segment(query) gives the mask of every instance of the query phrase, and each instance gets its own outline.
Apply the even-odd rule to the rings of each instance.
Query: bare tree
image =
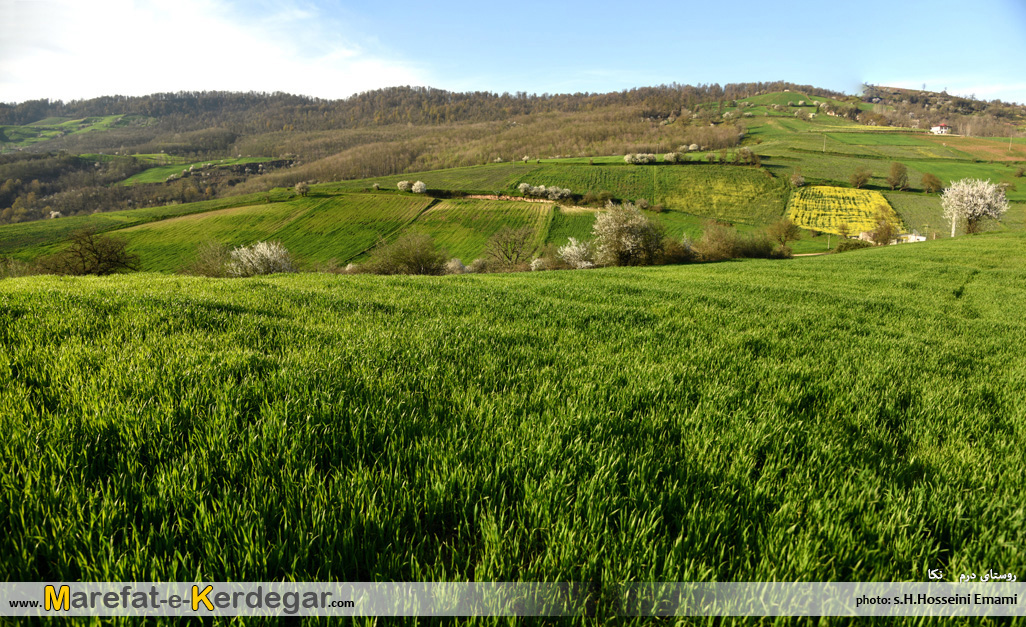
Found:
[[[517,265],[526,259],[530,251],[528,249],[533,231],[529,226],[515,229],[506,225],[492,236],[489,240],[485,251],[486,255],[502,265],[508,267]]]
[[[127,241],[106,235],[99,234],[93,230],[84,230],[76,233],[71,237],[71,242],[68,248],[43,262],[45,269],[58,274],[77,275],[106,275],[129,271],[137,271],[140,267],[140,260],[138,255],[127,251]]]

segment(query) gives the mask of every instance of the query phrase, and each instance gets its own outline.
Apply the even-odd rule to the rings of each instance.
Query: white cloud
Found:
[[[346,37],[344,24],[316,7],[285,2],[261,8],[258,3],[234,4],[225,0],[104,0],[96,3],[77,0],[0,0],[0,20],[5,26],[0,37],[0,101],[10,102],[36,98],[73,99],[109,95],[138,95],[179,90],[276,91],[336,98],[375,88],[402,84],[421,85],[429,82],[422,67],[366,50],[355,37]]]

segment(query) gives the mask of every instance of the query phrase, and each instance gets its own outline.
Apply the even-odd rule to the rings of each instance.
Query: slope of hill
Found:
[[[510,120],[427,127],[391,126],[337,131],[349,138],[326,157],[309,161],[246,157],[192,163],[201,169],[191,176],[189,157],[165,155],[0,156],[0,202],[14,202],[0,213],[0,219],[31,213],[77,216],[31,225],[0,226],[0,252],[30,260],[53,251],[81,225],[122,232],[148,269],[171,271],[187,266],[203,239],[234,246],[265,239],[282,239],[307,268],[355,260],[377,241],[388,241],[407,228],[429,231],[465,262],[481,254],[488,236],[501,224],[533,226],[536,246],[586,234],[594,212],[546,209],[544,221],[532,217],[539,207],[510,205],[501,210],[482,199],[463,201],[464,218],[451,217],[452,205],[443,203],[427,216],[396,197],[398,180],[423,180],[440,200],[467,195],[517,195],[519,183],[567,187],[595,209],[603,196],[658,205],[667,211],[652,215],[673,236],[698,237],[706,219],[726,220],[745,229],[759,228],[784,215],[795,193],[788,181],[798,171],[810,185],[848,188],[851,175],[861,168],[871,173],[865,188],[882,194],[904,228],[945,237],[949,232],[936,194],[925,194],[922,179],[929,173],[945,184],[967,176],[1003,183],[1012,206],[998,229],[1026,228],[1026,140],[933,135],[914,129],[862,125],[852,118],[894,104],[860,103],[807,89],[742,94],[744,98],[707,103],[684,88],[647,91],[587,102],[630,102],[646,108],[673,96],[697,102],[691,111],[682,108],[645,118],[640,107],[587,112],[570,111],[572,99],[562,100],[555,111]],[[686,164],[626,165],[617,149],[665,152],[683,150]],[[336,131],[309,131],[294,141],[295,133],[274,134],[275,150],[322,142],[316,154],[328,153]],[[606,149],[602,156],[522,159],[527,146],[548,145],[552,152],[566,148],[573,143],[578,151]],[[308,200],[291,199],[285,188],[312,178],[325,182],[313,185],[313,195],[334,209],[313,214]],[[908,168],[906,189],[892,189],[886,179],[894,162]],[[225,140],[223,132],[195,131],[200,135],[177,134],[181,143]],[[172,206],[88,215],[97,209],[146,205],[149,197]],[[826,251],[827,242],[808,238],[797,244],[796,252]],[[84,179],[96,182],[88,193],[52,191]],[[733,165],[742,148],[760,159],[759,167]],[[464,161],[472,154],[478,165],[427,170],[423,168]],[[237,165],[257,162],[270,166],[261,174],[247,173]],[[353,172],[395,171],[385,176],[351,179]],[[186,201],[215,197],[226,191],[241,195],[193,204]],[[40,126],[69,124],[63,118],[46,120]],[[479,112],[491,111],[488,99],[481,97]],[[160,223],[154,221],[188,214],[196,215]],[[831,223],[813,216],[808,224]],[[186,169],[186,176],[163,180]],[[431,94],[406,94],[431,99]]]
[[[222,281],[153,274],[99,278],[37,277],[0,281],[0,427],[1,568],[10,580],[109,581],[211,580],[589,581],[603,597],[620,581],[927,581],[927,569],[978,573],[981,563],[1019,574],[1025,568],[1022,455],[1024,440],[1026,238],[1006,233],[784,262],[759,261],[693,266],[426,278],[309,274]]]

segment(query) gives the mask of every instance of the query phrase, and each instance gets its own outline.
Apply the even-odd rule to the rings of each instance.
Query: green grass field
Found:
[[[431,202],[429,198],[414,196],[352,194],[339,196],[295,198],[287,202],[237,207],[140,225],[118,232],[129,241],[129,251],[138,252],[147,270],[176,271],[192,262],[199,244],[210,241],[230,246],[247,246],[263,240],[281,241],[306,267],[329,262],[344,264],[373,246],[382,238],[387,238],[412,223]]]
[[[258,163],[272,161],[266,157],[245,157],[243,158],[211,160],[191,163],[179,163],[171,165],[153,167],[125,179],[121,184],[126,185],[131,185],[147,183],[162,183],[171,175],[180,175],[191,167],[200,170],[208,164],[216,168],[252,163]]]
[[[102,232],[117,230],[136,225],[187,215],[267,202],[279,202],[293,195],[280,190],[263,194],[252,194],[187,204],[145,208],[124,211],[100,213],[89,215],[0,226],[0,255],[10,255],[24,259],[31,259],[51,250],[69,238],[77,231],[90,229]]]
[[[927,569],[979,573],[981,566],[1019,573],[1026,567],[1026,515],[1022,506],[1026,360],[1020,346],[1026,334],[1026,236],[1005,233],[796,260],[438,278],[316,275],[217,280],[150,274],[101,278],[35,277],[0,281],[0,429],[0,525],[0,568],[11,581],[305,581],[586,581],[600,594],[621,581],[927,581]]]
[[[429,234],[437,245],[447,250],[450,256],[462,259],[466,264],[482,255],[490,237],[504,227],[518,228],[529,228],[533,234],[529,252],[537,252],[547,235],[547,227],[552,215],[553,205],[545,203],[469,200],[456,199],[443,201],[433,206],[415,221],[411,228]]]

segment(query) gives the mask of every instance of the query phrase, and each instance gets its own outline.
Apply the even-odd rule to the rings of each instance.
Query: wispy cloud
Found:
[[[414,62],[392,58],[382,50],[368,50],[354,34],[347,34],[345,24],[313,5],[287,1],[263,6],[259,2],[243,4],[221,0],[108,0],[104,2],[82,2],[78,0],[0,0],[5,33],[0,34],[0,101],[19,101],[34,98],[72,99],[111,94],[133,95],[180,90],[280,91],[331,98],[344,97],[357,92],[397,84],[427,84],[429,76]]]

